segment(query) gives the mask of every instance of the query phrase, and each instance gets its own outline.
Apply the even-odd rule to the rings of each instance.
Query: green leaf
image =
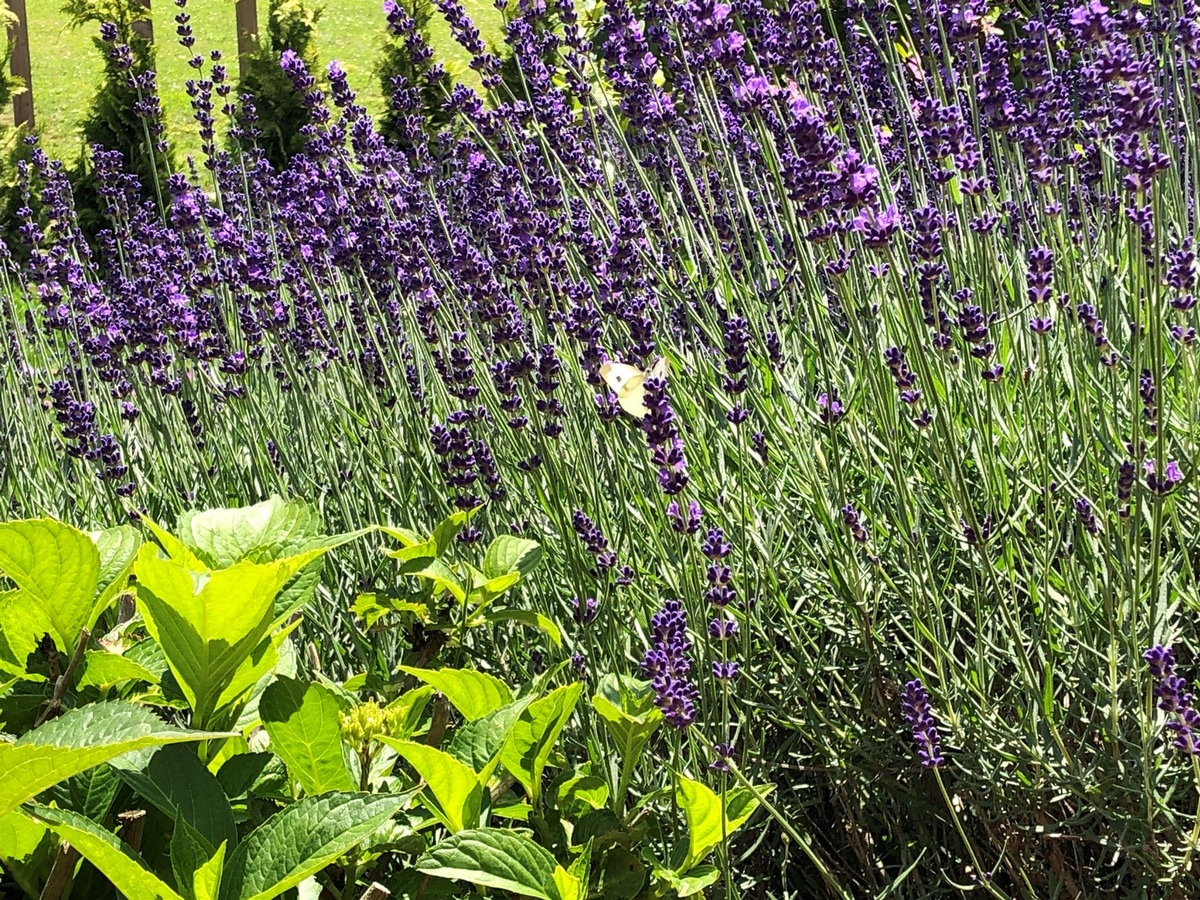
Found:
[[[149,900],[185,900],[156,876],[136,854],[113,834],[74,812],[34,805],[29,812],[48,825],[100,871],[111,884],[124,896]]]
[[[484,672],[446,668],[435,670],[401,666],[399,670],[411,675],[432,686],[446,697],[449,702],[468,720],[474,720],[490,713],[512,701],[511,691],[500,679]]]
[[[219,733],[180,730],[166,725],[148,710],[125,702],[107,702],[75,709],[26,734],[13,744],[0,744],[0,815],[5,814],[58,782],[130,751],[157,746],[227,736]]]
[[[466,592],[449,566],[441,560],[436,558],[422,557],[404,564],[400,568],[400,574],[421,578],[430,582],[435,593],[446,591],[461,603],[466,599]]]
[[[59,648],[69,653],[76,645],[81,629],[93,627],[100,611],[95,603],[100,567],[100,556],[91,538],[83,532],[52,519],[34,519],[0,523],[0,573],[9,578],[39,607],[49,621],[52,635]]]
[[[541,794],[542,775],[555,742],[573,711],[582,691],[582,683],[576,682],[557,689],[531,704],[516,722],[500,756],[501,762],[523,785],[536,806]]]
[[[45,803],[53,803],[59,807],[69,809],[95,821],[102,821],[108,813],[121,783],[119,776],[111,765],[100,765],[81,772],[47,789],[39,799]]]
[[[98,582],[100,593],[96,603],[100,610],[106,609],[120,592],[125,589],[130,571],[138,549],[141,543],[141,537],[133,527],[127,524],[90,534],[96,545],[100,560]]]
[[[27,659],[37,648],[42,635],[52,630],[51,622],[45,612],[30,600],[20,588],[0,593],[0,671],[10,676],[25,677],[27,670]]]
[[[510,535],[500,535],[491,544],[486,553],[483,565],[484,574],[490,579],[516,571],[524,577],[540,562],[542,555],[542,547],[535,541]]]
[[[436,555],[441,556],[448,550],[454,538],[458,535],[468,522],[470,515],[475,510],[456,510],[436,525],[432,533],[431,538],[436,547]]]
[[[228,858],[221,884],[221,900],[270,900],[326,867],[368,837],[410,799],[408,795],[377,795],[354,793],[331,793],[303,799],[284,808],[251,833]]]
[[[683,809],[688,828],[689,843],[687,855],[683,864],[675,868],[676,873],[684,873],[694,868],[725,837],[730,836],[748,820],[760,802],[747,790],[729,791],[726,796],[728,807],[723,811],[720,798],[704,784],[679,775],[676,794],[678,805]],[[768,785],[758,789],[762,794],[768,792],[772,787]]]
[[[400,548],[386,553],[390,557],[406,563],[415,560],[428,560],[436,557],[438,550],[436,543],[433,539]]]
[[[484,614],[482,618],[489,623],[493,623],[505,621],[514,621],[538,629],[547,635],[556,647],[562,647],[561,632],[553,620],[543,614],[527,610],[502,609],[504,610],[491,610]]]
[[[403,693],[385,707],[389,715],[389,729],[391,736],[402,739],[410,737],[416,730],[420,723],[422,715],[435,690],[430,684]]]
[[[426,540],[418,533],[410,529],[393,526],[381,525],[377,529],[401,542],[402,546],[407,547],[422,543]]]
[[[185,820],[179,818],[175,823],[170,842],[170,862],[176,884],[189,900],[195,900],[194,886],[196,873],[214,857],[216,851],[214,847]]]
[[[560,865],[554,869],[553,878],[561,900],[583,900],[585,891],[580,878]]]
[[[169,558],[179,563],[190,571],[198,573],[206,572],[210,567],[211,560],[202,559],[186,545],[167,530],[146,515],[142,515],[140,521],[151,533],[167,554]]]
[[[210,560],[213,568],[228,568],[241,561],[264,562],[292,555],[312,539],[321,536],[322,527],[319,513],[314,506],[299,500],[285,500],[278,496],[272,496],[266,501],[242,508],[213,509],[181,515],[176,529],[183,543]]]
[[[482,801],[482,786],[475,770],[447,753],[425,744],[380,736],[379,740],[399,753],[417,772],[425,782],[436,801],[436,806],[429,807],[452,833],[477,825]]]
[[[260,701],[259,710],[264,726],[271,740],[271,749],[285,761],[292,781],[298,782],[308,796],[336,790],[352,791],[355,787],[343,757],[341,731],[338,723],[339,703],[330,690],[316,683],[305,684],[289,678],[279,678],[267,687]]]
[[[85,652],[79,674],[76,680],[76,687],[81,689],[87,687],[106,688],[127,682],[144,682],[152,684],[161,684],[159,675],[125,656],[105,650],[90,650]]]
[[[148,801],[173,820],[187,822],[211,848],[227,841],[231,846],[237,842],[236,824],[228,799],[219,781],[191,748],[173,746],[125,755],[111,763],[122,779]]]
[[[266,687],[279,677],[296,677],[298,664],[296,644],[287,637],[302,624],[298,617],[292,623],[271,634],[269,641],[271,650],[259,658],[259,651],[240,667],[229,687],[222,694],[218,702],[219,706],[236,697],[241,709],[233,729],[245,735],[261,723],[259,704]]]
[[[679,898],[689,897],[701,892],[706,887],[716,882],[720,876],[720,871],[713,865],[702,865],[694,868],[679,877],[675,889]]]
[[[448,749],[449,754],[467,765],[478,774],[481,783],[487,784],[499,762],[499,753],[520,716],[532,701],[532,697],[526,697],[472,721],[467,722],[456,729]]]
[[[562,900],[554,875],[557,864],[549,852],[521,833],[512,830],[495,828],[480,828],[453,835],[441,841],[417,860],[414,868],[431,876],[468,882],[477,886],[493,888],[544,900]]]
[[[726,805],[727,831],[732,833],[741,827],[759,807],[760,801],[749,789],[742,786],[737,786],[728,791],[726,795]],[[774,784],[761,784],[756,786],[756,790],[764,797],[773,790]]]
[[[212,857],[194,872],[192,887],[192,900],[218,900],[220,893],[220,888],[224,867],[227,845],[223,843],[216,850]]]
[[[21,860],[31,856],[35,852],[47,833],[46,827],[28,816],[23,810],[16,809],[0,817],[0,859]]]
[[[723,815],[720,798],[704,784],[679,775],[677,791],[677,801],[684,813],[688,829],[688,851],[685,862],[675,870],[681,872],[689,870],[704,858],[722,839]]]
[[[557,806],[567,816],[573,818],[575,813],[604,808],[610,795],[607,783],[602,778],[592,775],[576,775],[559,784],[557,791]]]
[[[179,562],[159,557],[154,546],[142,547],[135,568],[138,579],[142,613],[152,637],[160,644],[167,661],[195,713],[194,721],[207,723],[241,668],[258,651],[273,623],[273,601],[280,588],[313,557],[307,554],[263,564],[244,562],[206,574],[193,573]]]
[[[273,755],[267,752],[238,753],[225,760],[216,773],[217,779],[225,795],[232,800],[243,797],[259,777],[272,759]]]
[[[639,762],[646,744],[663,721],[662,713],[653,703],[653,694],[648,684],[631,678],[606,675],[601,679],[598,692],[592,699],[593,707],[600,716],[616,745],[621,760],[617,800],[618,805],[624,804],[626,787]]]

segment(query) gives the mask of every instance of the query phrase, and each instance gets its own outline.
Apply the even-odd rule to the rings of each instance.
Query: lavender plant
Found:
[[[524,678],[549,658],[586,654],[578,675],[648,670],[675,725],[651,737],[669,767],[616,776],[644,804],[670,806],[683,777],[706,777],[723,804],[762,781],[779,785],[760,801],[777,823],[756,843],[716,824],[725,893],[955,896],[973,885],[1005,897],[1193,894],[1197,779],[1186,754],[1164,751],[1144,648],[1195,646],[1197,409],[1195,219],[1200,12],[1193,2],[990,7],[984,3],[609,1],[593,27],[571,0],[517,3],[506,10],[511,72],[481,40],[458,3],[438,3],[484,87],[446,86],[420,34],[389,5],[390,28],[418,64],[392,97],[404,137],[385,141],[336,65],[323,80],[296,57],[286,67],[312,116],[303,150],[281,169],[267,162],[248,107],[221,112],[241,152],[217,151],[170,177],[160,210],[103,148],[92,153],[108,226],[90,243],[80,231],[62,169],[36,149],[23,173],[29,200],[18,214],[21,245],[4,252],[1,491],[16,515],[84,510],[97,522],[281,492],[309,498],[336,529],[361,521],[432,521],[475,508],[464,544],[512,532],[551,548],[525,595],[530,611],[566,622],[573,598],[595,598],[594,619],[561,649],[503,622],[472,648],[481,664]],[[396,633],[359,630],[345,598],[387,585],[391,575],[364,551],[350,551],[313,614],[326,670],[345,674],[396,660]],[[668,373],[643,382],[645,417],[625,413],[599,374],[607,361],[647,368],[661,355]],[[598,758],[612,758],[611,730],[583,714],[569,733]],[[221,88],[226,74],[202,56],[196,91]],[[904,710],[919,722],[928,768],[915,756]]]

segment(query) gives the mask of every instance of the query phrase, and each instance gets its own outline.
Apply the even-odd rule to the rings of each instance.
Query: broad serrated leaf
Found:
[[[208,722],[239,670],[260,648],[273,624],[273,602],[280,588],[314,557],[307,554],[262,564],[244,562],[200,576],[176,561],[159,557],[154,547],[146,546],[140,551],[135,568],[138,579],[142,614],[152,637],[157,641],[195,714],[194,721]]]
[[[437,558],[421,557],[402,564],[399,570],[400,574],[420,578],[430,582],[431,588],[436,595],[444,591],[449,592],[458,602],[463,602],[466,598],[466,592],[455,574],[446,563]]]
[[[252,752],[233,755],[222,763],[215,775],[225,795],[232,801],[244,796],[259,777],[272,759],[273,755],[267,752]]]
[[[20,589],[0,593],[0,672],[20,678],[27,674],[27,657],[37,649],[40,637],[53,629],[47,614]]]
[[[210,859],[195,871],[192,884],[192,900],[219,900],[220,894],[220,888],[227,848],[227,844],[221,844]]]
[[[424,711],[435,690],[430,684],[403,693],[385,707],[389,717],[389,734],[399,739],[406,739],[414,733],[419,725]]]
[[[689,872],[725,837],[730,836],[747,821],[760,802],[749,791],[744,789],[727,793],[728,809],[723,809],[721,798],[704,784],[680,775],[677,779],[676,801],[684,813],[688,828],[688,853],[683,863],[675,868],[677,874]],[[758,789],[763,793],[771,789],[770,785]]]
[[[557,689],[531,704],[516,722],[500,755],[500,760],[507,770],[521,782],[536,806],[541,795],[542,775],[554,744],[570,716],[582,692],[582,683],[576,682]]]
[[[116,760],[112,764],[122,779],[145,799],[175,821],[185,821],[213,848],[226,841],[232,846],[237,840],[236,824],[228,799],[220,783],[190,747],[173,746],[128,754]]]
[[[467,765],[478,774],[481,783],[487,784],[499,762],[499,754],[519,718],[532,701],[533,697],[526,697],[477,719],[463,724],[455,731],[448,749],[450,754]]]
[[[431,533],[431,537],[437,549],[437,555],[440,556],[446,552],[454,539],[466,525],[474,510],[456,510],[436,525]]]
[[[620,758],[620,773],[616,801],[620,804],[624,803],[626,789],[648,741],[663,721],[662,713],[653,703],[653,694],[648,683],[607,675],[601,679],[598,693],[592,697],[593,707],[601,718],[614,741]]]
[[[99,870],[112,885],[126,897],[150,900],[185,900],[155,875],[137,855],[115,835],[83,817],[68,810],[54,809],[42,806],[34,806],[29,810],[37,819],[45,823]]]
[[[399,666],[399,670],[411,675],[432,686],[446,697],[449,702],[468,720],[477,719],[510,703],[512,699],[511,691],[501,680],[484,672],[446,668],[434,670],[403,666]]]
[[[299,500],[286,500],[276,495],[267,500],[247,507],[216,509],[183,514],[178,522],[177,531],[182,542],[194,551],[198,551],[210,560],[214,568],[226,568],[242,561],[265,562],[292,555],[307,542],[321,535],[320,514],[314,506]]]
[[[170,842],[170,862],[175,881],[181,892],[190,900],[196,900],[194,889],[195,875],[215,854],[215,848],[185,820],[181,818],[176,820]]]
[[[158,674],[123,655],[102,650],[89,650],[84,655],[81,667],[76,680],[76,688],[95,687],[104,688],[127,682],[144,682],[152,684],[159,684],[161,680]]]
[[[418,859],[414,867],[430,876],[467,882],[477,886],[493,888],[544,900],[562,900],[554,876],[556,862],[549,852],[521,833],[509,829],[481,828],[462,832],[444,839]]]
[[[96,605],[100,558],[95,544],[86,533],[52,519],[32,519],[0,523],[0,573],[17,585],[48,619],[51,634],[60,649],[69,653],[75,648],[81,629],[93,627],[100,610]]]
[[[584,900],[585,889],[583,883],[579,877],[559,865],[555,869],[553,873],[553,879],[561,900]]]
[[[483,565],[483,571],[488,578],[495,578],[513,572],[517,572],[524,577],[539,563],[542,556],[542,548],[536,541],[511,535],[499,535],[491,544],[486,553]]]
[[[368,837],[410,799],[407,795],[377,795],[354,793],[332,793],[300,800],[286,807],[252,832],[227,859],[221,885],[221,900],[270,900],[326,867]]]
[[[678,876],[678,881],[675,885],[677,896],[681,898],[689,897],[702,892],[704,888],[716,882],[720,876],[720,870],[711,865],[702,865],[694,868],[682,875]]]
[[[330,690],[317,683],[305,684],[289,678],[279,678],[266,688],[259,703],[259,711],[264,727],[271,739],[271,749],[281,757],[287,765],[290,777],[301,786],[307,795],[313,796],[329,791],[351,791],[355,788],[343,756],[341,732],[338,722],[339,703]]]
[[[428,745],[381,736],[379,740],[399,753],[417,772],[426,784],[436,803],[431,809],[452,833],[477,825],[482,801],[482,785],[475,771],[467,765],[449,754]]]
[[[488,611],[482,618],[489,623],[511,621],[538,629],[547,635],[556,647],[562,647],[561,632],[553,620],[543,614],[528,610],[501,609]]]
[[[116,770],[106,763],[78,773],[46,790],[39,798],[40,802],[75,811],[87,818],[101,822],[107,815],[121,783]]]
[[[145,748],[227,736],[223,733],[185,731],[166,725],[148,710],[125,702],[106,702],[75,709],[26,734],[13,744],[0,744],[0,815],[6,813],[62,780],[126,753]]]
[[[116,596],[126,587],[128,577],[141,542],[141,537],[131,525],[122,525],[90,534],[96,545],[100,561],[98,580],[99,596],[96,603],[101,610],[108,607]]]

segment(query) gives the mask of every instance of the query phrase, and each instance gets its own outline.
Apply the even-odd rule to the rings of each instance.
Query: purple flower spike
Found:
[[[687,635],[686,614],[679,600],[669,600],[651,620],[652,645],[643,658],[642,667],[645,674],[651,678],[657,706],[662,712],[667,722],[679,729],[684,729],[694,721],[696,716],[695,702],[699,692],[690,679],[692,663],[688,654],[693,645]]]
[[[912,729],[913,739],[918,745],[918,753],[922,766],[932,769],[943,764],[945,760],[941,754],[940,741],[932,713],[928,694],[919,680],[914,680],[905,684],[902,700],[902,707],[905,717]]]
[[[1174,673],[1176,661],[1171,649],[1162,645],[1154,645],[1143,654],[1152,675],[1158,682],[1154,689],[1154,695],[1158,700],[1158,708],[1169,714],[1169,719],[1165,727],[1175,735],[1172,746],[1186,753],[1194,755],[1200,754],[1200,714],[1192,707],[1193,695],[1187,691],[1187,681]]]

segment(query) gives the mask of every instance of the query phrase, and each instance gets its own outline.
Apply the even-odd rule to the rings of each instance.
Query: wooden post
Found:
[[[15,23],[11,26],[9,36],[12,51],[10,63],[11,75],[23,79],[26,89],[13,97],[14,120],[16,125],[27,124],[31,130],[35,124],[28,27],[28,20],[25,0],[9,0],[9,9],[15,16]]]
[[[259,30],[256,0],[236,0],[236,26],[237,32],[240,76],[245,77],[249,68],[251,57],[258,47],[258,36]]]
[[[154,39],[153,28],[150,0],[135,0],[134,7],[144,11],[144,17],[134,20],[131,25],[133,33],[153,44]]]

